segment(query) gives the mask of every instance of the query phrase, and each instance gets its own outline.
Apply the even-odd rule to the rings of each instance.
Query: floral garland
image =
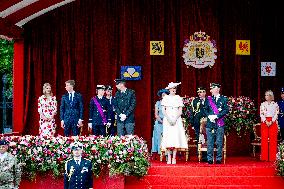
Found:
[[[93,165],[93,171],[95,176],[99,176],[104,167],[108,167],[110,176],[115,175],[127,175],[142,176],[146,175],[149,167],[150,166],[148,149],[145,141],[141,138],[135,135],[121,136],[123,137],[114,136],[110,137],[92,136],[87,136],[65,137],[61,136],[55,137],[45,137],[25,135],[26,136],[9,136],[3,137],[9,142],[9,152],[15,155],[20,163],[24,163],[23,171],[25,176],[29,178],[34,179],[37,173],[40,172],[46,173],[51,171],[55,177],[62,176],[64,172],[64,168],[66,160],[70,159],[72,155],[70,144],[75,141],[81,142],[84,146],[84,150],[83,157],[91,160]]]
[[[258,119],[257,110],[253,101],[248,97],[240,96],[238,97],[228,97],[228,102],[229,112],[225,118],[225,120],[226,132],[229,133],[232,129],[236,130],[238,135],[240,135],[243,130],[244,133],[251,132],[254,124],[258,123]],[[183,98],[184,107],[183,108],[183,113],[182,115],[185,120],[185,121],[187,128],[190,123],[189,121],[190,117],[190,113],[192,109],[191,104],[191,103],[194,98],[195,97],[187,97],[187,96]]]
[[[284,176],[284,143],[280,143],[278,146],[278,152],[276,156],[276,160],[275,162],[277,173],[278,175],[283,176]]]

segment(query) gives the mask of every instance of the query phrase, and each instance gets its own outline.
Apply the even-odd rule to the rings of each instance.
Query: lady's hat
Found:
[[[168,89],[175,88],[182,83],[180,82],[178,83],[170,82],[166,88],[164,89]]]
[[[160,89],[157,93],[158,96],[161,97],[163,93],[168,94],[170,93],[168,89]]]

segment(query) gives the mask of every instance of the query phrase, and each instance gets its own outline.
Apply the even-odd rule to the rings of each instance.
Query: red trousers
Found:
[[[269,127],[265,124],[267,123],[261,123],[261,160],[268,161],[274,161],[276,160],[277,148],[277,143],[278,127],[275,121]],[[272,121],[272,119],[271,117],[267,117],[266,120],[268,121]]]

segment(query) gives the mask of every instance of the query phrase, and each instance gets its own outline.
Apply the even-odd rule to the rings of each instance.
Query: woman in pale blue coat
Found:
[[[165,89],[160,89],[157,94],[160,98],[156,103],[155,106],[155,122],[153,132],[152,143],[152,147],[151,154],[156,153],[160,154],[161,152],[160,147],[162,134],[163,132],[163,120],[164,116],[162,112],[162,108],[161,103],[162,98],[166,95],[169,94],[169,90]]]

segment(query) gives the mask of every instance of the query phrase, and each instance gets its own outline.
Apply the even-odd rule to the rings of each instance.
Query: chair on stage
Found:
[[[205,129],[206,124],[204,121],[204,123],[200,125],[200,137],[199,135],[200,140],[198,142],[198,158],[199,162],[201,162],[202,154],[202,152],[207,152],[207,141]],[[226,145],[227,139],[226,134],[224,134],[223,145],[223,155],[224,165],[226,161]],[[213,155],[216,151],[217,153],[216,142],[214,145],[214,150],[212,151],[214,151]]]
[[[254,138],[251,142],[250,144],[252,145],[253,151],[253,157],[257,156],[256,155],[256,146],[260,146],[258,147],[261,148],[261,136],[260,138],[261,132],[261,124],[259,123],[253,125],[253,130]]]
[[[179,153],[183,153],[185,156],[185,160],[187,163],[189,156],[189,146],[188,149],[177,149],[177,156]],[[186,122],[184,118],[182,120],[184,128],[185,128],[187,134],[186,134],[188,138],[188,143],[189,145],[190,137],[187,131],[185,126]],[[161,161],[163,161],[163,157],[165,156],[165,149],[161,149],[160,160]]]

